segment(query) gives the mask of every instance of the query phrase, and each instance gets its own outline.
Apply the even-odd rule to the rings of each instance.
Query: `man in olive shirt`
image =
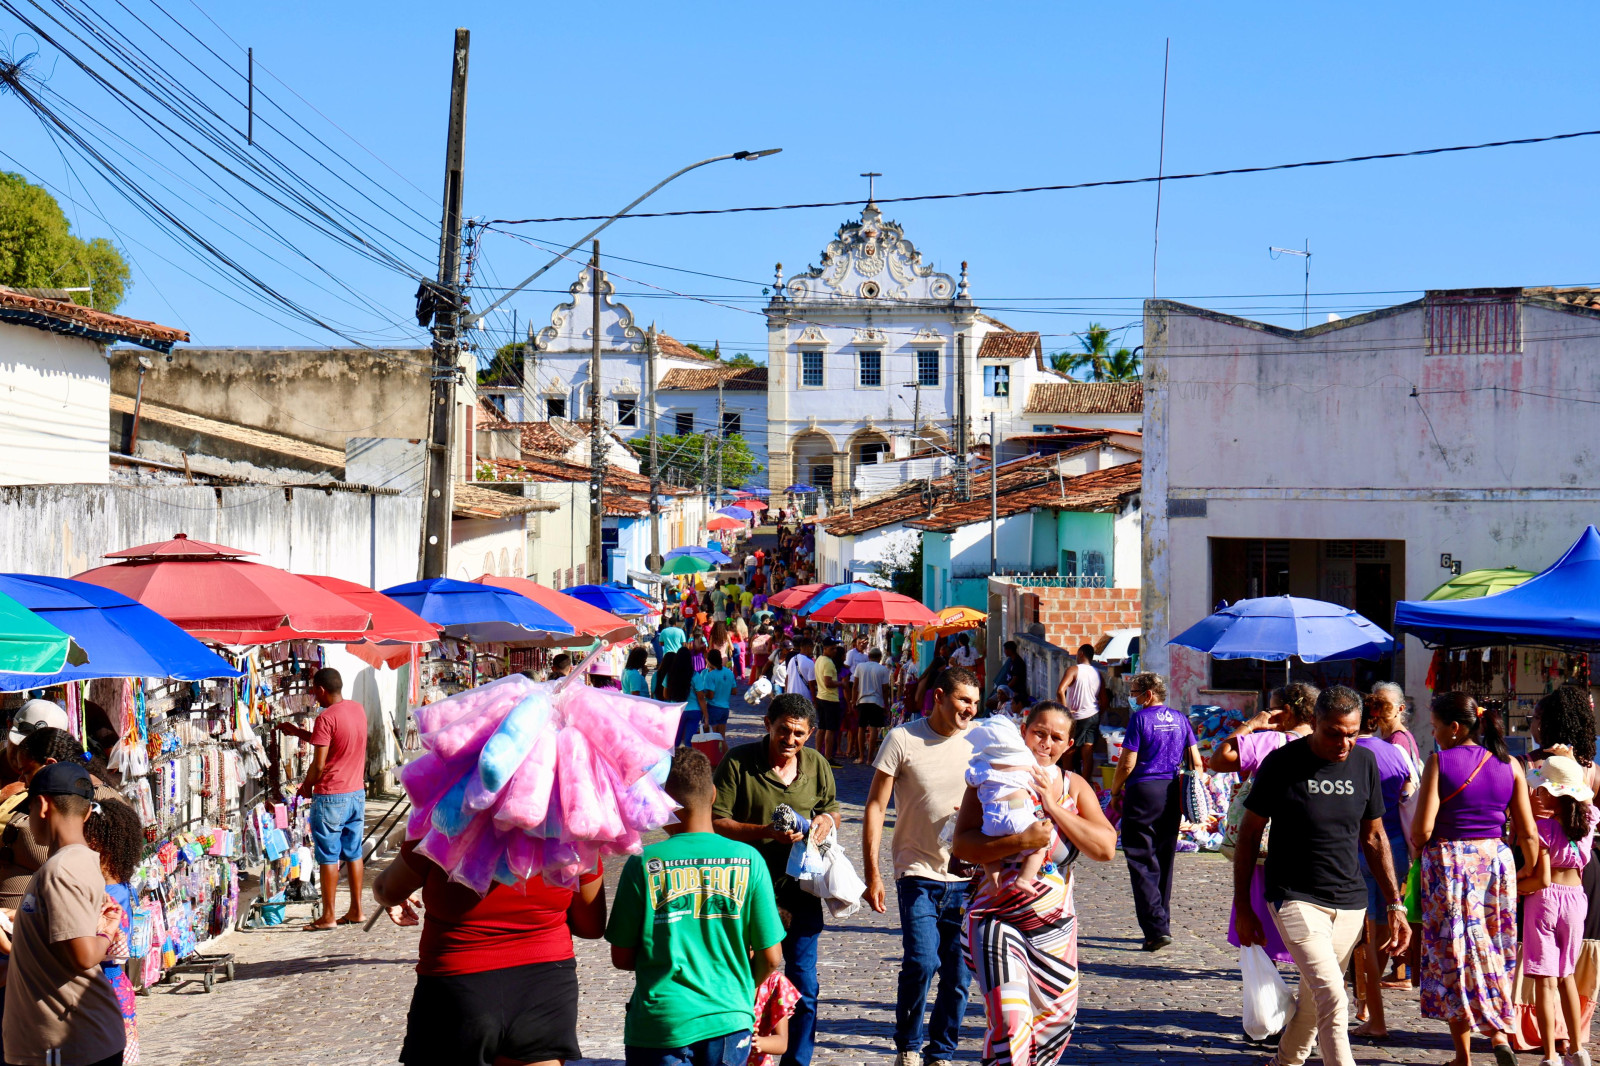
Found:
[[[791,846],[803,838],[800,833],[778,830],[770,826],[776,807],[785,803],[799,815],[810,820],[813,839],[824,839],[838,824],[839,805],[831,767],[818,751],[805,746],[817,720],[811,701],[795,692],[774,698],[765,719],[768,735],[764,740],[731,749],[716,771],[717,796],[713,808],[714,829],[720,834],[754,846],[762,854],[771,874],[779,907],[789,912],[790,924],[783,946],[787,976],[802,996],[789,1026],[789,1049],[782,1058],[782,1066],[809,1066],[812,1057],[818,992],[817,949],[823,925],[821,900],[803,891],[796,880],[785,873]]]
[[[951,667],[934,678],[934,701],[929,715],[889,730],[877,755],[863,819],[863,864],[869,905],[881,914],[886,910],[886,895],[877,860],[882,829],[891,796],[897,813],[893,837],[893,862],[904,952],[899,976],[894,1035],[898,1066],[947,1066],[955,1056],[968,996],[969,976],[962,935],[968,899],[968,877],[952,871],[949,847],[941,835],[952,824],[966,793],[965,774],[974,750],[966,735],[979,707],[980,687],[977,676],[967,668]],[[936,973],[940,980],[930,1027],[924,1025],[928,992]]]

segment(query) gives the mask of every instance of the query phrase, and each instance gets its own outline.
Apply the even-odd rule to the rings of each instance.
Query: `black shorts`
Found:
[[[408,1015],[400,1061],[408,1066],[490,1066],[499,1056],[522,1062],[582,1059],[576,1032],[578,988],[574,958],[455,976],[418,976]]]
[[[814,704],[818,717],[818,729],[836,731],[840,729],[842,716],[841,703],[836,700],[817,699]]]
[[[1086,718],[1074,720],[1072,724],[1071,745],[1075,749],[1087,746],[1092,747],[1098,740],[1100,736],[1101,716],[1097,713]]]
[[[858,716],[858,725],[863,728],[884,728],[886,724],[886,712],[883,706],[872,703],[858,703],[856,707]]]

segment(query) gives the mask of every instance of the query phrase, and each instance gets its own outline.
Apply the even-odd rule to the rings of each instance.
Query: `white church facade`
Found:
[[[876,204],[868,203],[858,220],[845,223],[823,251],[819,264],[787,278],[778,264],[775,293],[765,310],[768,323],[767,439],[770,487],[778,492],[793,484],[813,486],[840,503],[860,467],[925,451],[950,454],[960,449],[962,422],[969,451],[987,431],[991,410],[1002,436],[1015,431],[1032,384],[1069,380],[1046,368],[1038,334],[1015,331],[982,312],[970,297],[966,262],[959,278],[933,270],[895,222],[884,220]]]

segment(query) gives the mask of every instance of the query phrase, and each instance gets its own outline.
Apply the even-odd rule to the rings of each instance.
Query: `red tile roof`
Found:
[[[946,532],[990,519],[992,506],[999,517],[1006,517],[1036,507],[1073,511],[1104,511],[1116,509],[1124,498],[1141,490],[1142,463],[1134,462],[1110,467],[1069,478],[1060,478],[1045,470],[1043,478],[1035,470],[1025,484],[1019,479],[1009,479],[1002,473],[997,500],[992,505],[986,494],[980,497],[974,480],[974,497],[970,502],[948,504],[938,508],[932,516],[907,522],[908,527],[927,531]]]
[[[1039,332],[1012,332],[992,332],[985,335],[976,356],[980,359],[1024,359],[1037,354],[1043,356]]]
[[[452,489],[452,512],[455,517],[497,518],[536,512],[549,512],[559,510],[559,505],[551,501],[522,497],[471,483],[457,482]]]
[[[536,456],[526,456],[521,459],[487,459],[506,480],[522,480],[552,483],[588,482],[591,470],[587,465]],[[650,487],[649,477],[609,464],[603,476],[603,487],[627,492],[648,494]],[[689,495],[693,490],[663,483],[660,487],[662,495]]]
[[[1056,383],[1036,383],[1031,386],[1023,413],[1137,414],[1143,411],[1143,390],[1141,382],[1060,382]]]
[[[898,492],[867,505],[855,508],[853,514],[831,515],[823,524],[824,530],[834,536],[846,536],[868,532],[894,523],[928,515],[929,509],[922,496],[923,484],[917,480]],[[1000,489],[1005,492],[1010,486],[1036,481],[1044,473],[1053,472],[1054,456],[1032,455],[1001,464],[999,468]],[[955,488],[954,475],[948,475],[932,480],[933,489],[943,498],[949,499]],[[972,474],[970,480],[975,499],[981,491],[987,505],[989,474],[984,471]]]
[[[52,332],[86,336],[102,342],[127,341],[163,352],[169,351],[174,343],[191,339],[187,331],[96,310],[67,301],[45,298],[0,285],[0,320],[29,325]]]
[[[658,332],[656,336],[656,350],[659,355],[671,357],[708,361],[713,361],[712,357],[703,354],[691,348],[669,335]]]
[[[739,391],[766,391],[768,387],[768,368],[763,366],[751,368],[727,367],[710,367],[703,369],[673,368],[659,380],[658,389],[691,391],[714,390],[721,380],[724,389]]]

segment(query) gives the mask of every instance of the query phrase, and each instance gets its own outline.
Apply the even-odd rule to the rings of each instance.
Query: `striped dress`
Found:
[[[1070,868],[1042,874],[1030,887],[1019,887],[1014,877],[1003,881],[997,890],[984,881],[967,914],[964,945],[984,999],[987,1024],[982,1051],[982,1066],[1055,1066],[1069,1041],[1076,1021],[1079,978],[1076,919],[1071,872]]]

